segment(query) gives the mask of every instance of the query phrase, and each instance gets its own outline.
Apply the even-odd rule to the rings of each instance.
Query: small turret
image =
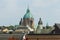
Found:
[[[41,19],[40,17],[38,24],[38,25],[42,25],[43,24]]]
[[[46,29],[50,28],[49,27],[48,22],[46,25]]]
[[[21,20],[20,19],[19,25],[22,25],[22,17]]]
[[[41,33],[41,29],[43,29],[43,24],[41,18],[40,19],[38,23],[37,30],[36,28],[36,33],[40,34]]]
[[[40,17],[38,24],[38,27],[40,27],[40,29],[43,29],[43,25],[42,27],[43,23],[41,19]]]

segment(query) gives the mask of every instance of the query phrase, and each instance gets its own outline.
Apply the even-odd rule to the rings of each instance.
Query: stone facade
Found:
[[[23,19],[23,24],[24,26],[28,25],[32,28],[34,28],[34,20],[31,18],[26,18],[28,19]]]

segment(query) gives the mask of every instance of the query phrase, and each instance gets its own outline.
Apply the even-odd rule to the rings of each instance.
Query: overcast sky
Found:
[[[26,12],[26,10],[29,3],[29,8],[31,12],[34,17],[34,21],[36,25],[37,24],[40,17],[42,18],[43,24],[44,25],[46,25],[47,22],[49,25],[54,25],[54,23],[60,23],[60,0],[0,0],[0,25],[18,25],[21,18],[23,18],[23,17]]]

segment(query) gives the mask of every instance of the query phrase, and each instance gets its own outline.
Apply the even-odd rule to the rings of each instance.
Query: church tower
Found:
[[[38,27],[39,25],[41,29],[43,29],[42,25],[43,25],[41,18],[40,18],[38,23]]]
[[[34,28],[34,19],[31,13],[30,12],[29,8],[28,7],[25,15],[24,14],[23,21],[23,25],[26,26],[27,25],[31,27],[32,28]]]
[[[40,17],[38,24],[36,31],[36,33],[39,33],[37,34],[41,33],[41,29],[43,29],[43,24],[41,19]]]

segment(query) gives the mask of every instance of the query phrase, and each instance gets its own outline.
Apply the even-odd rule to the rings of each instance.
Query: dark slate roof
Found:
[[[60,30],[60,24],[59,23],[55,23],[55,27],[56,25]]]
[[[26,34],[29,35],[60,35],[60,34]]]

